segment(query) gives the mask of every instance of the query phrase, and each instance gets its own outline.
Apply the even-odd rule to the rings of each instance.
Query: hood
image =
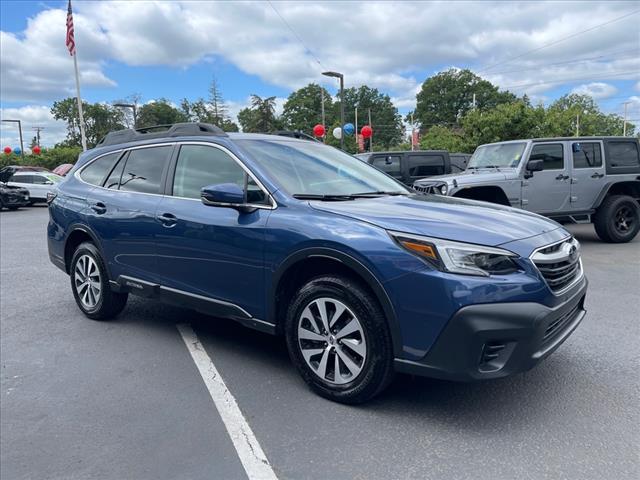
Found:
[[[510,168],[500,169],[502,170],[491,169],[469,170],[456,174],[443,175],[430,177],[426,179],[416,181],[415,184],[422,185],[433,185],[445,182],[449,185],[453,185],[454,179],[458,185],[464,185],[482,183],[492,183],[504,181],[508,178],[513,178],[514,169]]]
[[[408,196],[392,196],[336,202],[328,202],[314,201],[309,204],[315,209],[350,217],[373,224],[385,229],[463,242],[494,246],[536,236],[560,229],[563,237],[568,235],[560,225],[555,222],[535,214],[509,207],[476,201],[436,195],[412,195]]]
[[[6,183],[17,170],[17,168],[10,166],[8,166],[1,169],[0,170],[0,182]]]

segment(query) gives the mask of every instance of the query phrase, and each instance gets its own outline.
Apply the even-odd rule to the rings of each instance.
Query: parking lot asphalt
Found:
[[[0,418],[0,476],[4,479],[41,478],[174,479],[231,479],[247,477],[229,435],[175,325],[189,322],[229,388],[279,479],[509,478],[623,479],[640,477],[640,289],[640,237],[625,246],[600,243],[589,225],[568,226],[583,245],[583,261],[590,283],[585,321],[558,351],[532,371],[507,379],[469,385],[399,375],[389,388],[370,403],[355,407],[334,404],[311,393],[291,365],[283,341],[227,321],[132,296],[124,312],[113,322],[97,322],[86,319],[75,305],[67,276],[49,263],[46,248],[46,207],[0,212]]]

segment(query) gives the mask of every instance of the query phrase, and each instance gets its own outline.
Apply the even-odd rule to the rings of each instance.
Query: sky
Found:
[[[320,75],[325,69],[344,73],[346,88],[366,84],[388,94],[403,115],[415,107],[415,96],[425,78],[448,68],[468,68],[500,87],[546,105],[566,93],[590,93],[604,112],[622,115],[627,101],[628,118],[640,124],[640,1],[562,2],[465,2],[348,2],[315,0],[311,2],[103,1],[73,1],[76,44],[83,101],[108,103],[139,93],[143,103],[164,97],[177,104],[183,98],[207,97],[209,84],[214,75],[233,115],[249,104],[249,95],[276,96],[279,110],[291,91],[315,81],[336,94],[336,81]],[[34,135],[33,127],[42,127],[42,146],[50,146],[65,138],[65,124],[54,120],[49,110],[54,101],[75,95],[73,63],[65,46],[67,1],[0,1],[0,118],[22,120],[26,145]],[[0,132],[0,145],[16,146],[18,135],[13,124],[3,123]]]

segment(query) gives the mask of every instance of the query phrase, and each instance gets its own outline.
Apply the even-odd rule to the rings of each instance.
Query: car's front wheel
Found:
[[[77,305],[87,317],[97,320],[105,320],[113,318],[122,311],[127,302],[128,294],[124,293],[113,292],[110,287],[107,272],[102,258],[99,251],[93,243],[85,242],[78,246],[72,258],[70,269],[71,286]]]
[[[384,313],[373,295],[359,283],[347,278],[331,276],[323,276],[311,280],[299,289],[289,309],[285,325],[288,349],[293,362],[307,384],[318,394],[335,401],[352,404],[361,403],[370,399],[384,389],[393,377],[391,338]]]

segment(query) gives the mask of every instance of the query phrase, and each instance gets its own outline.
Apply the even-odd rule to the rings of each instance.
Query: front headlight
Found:
[[[448,190],[448,186],[447,184],[443,184],[438,188],[440,192],[440,194],[445,195],[447,195]]]
[[[389,232],[393,239],[404,249],[422,259],[439,270],[459,274],[482,276],[488,276],[492,274],[502,275],[512,273],[520,269],[515,261],[517,255],[509,251],[497,248],[451,241],[396,232]]]

